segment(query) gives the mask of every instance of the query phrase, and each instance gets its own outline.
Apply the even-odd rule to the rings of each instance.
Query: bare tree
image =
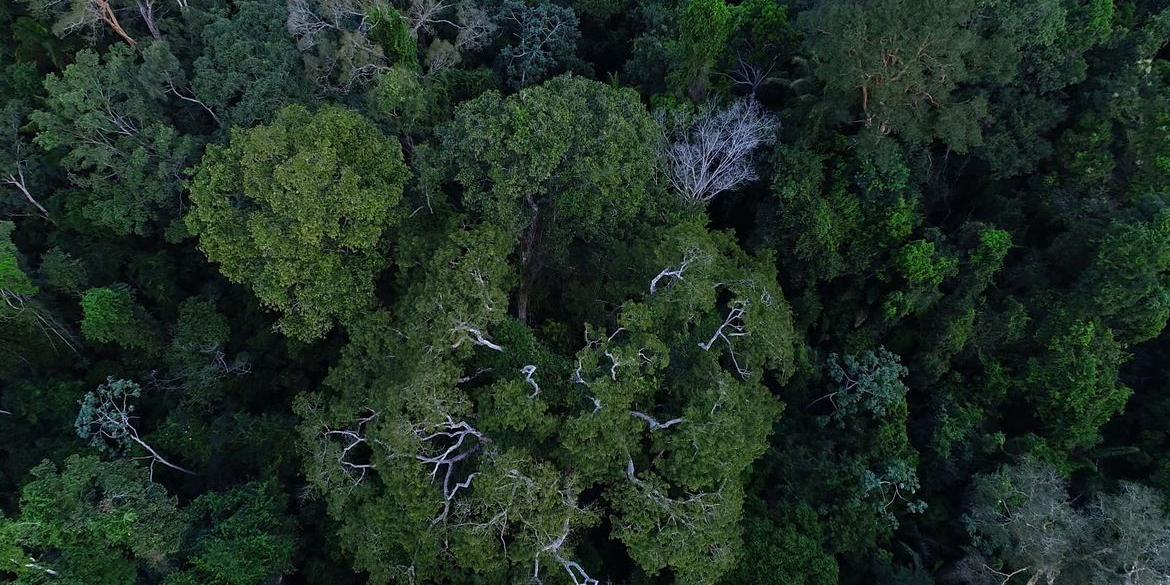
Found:
[[[525,365],[519,372],[525,375],[525,380],[533,389],[532,393],[529,394],[529,398],[534,398],[540,394],[541,390],[539,385],[534,377],[537,367],[534,365]]]
[[[772,142],[778,121],[751,97],[733,103],[730,107],[720,110],[708,107],[690,128],[677,133],[676,140],[666,148],[666,158],[670,166],[670,178],[672,185],[687,202],[707,204],[718,194],[753,180],[758,176],[751,160],[752,153],[760,146]]]
[[[47,209],[38,202],[31,193],[27,185],[24,173],[23,162],[18,161],[16,164],[15,172],[0,178],[0,183],[6,184],[15,188],[24,196],[27,201],[37,209],[42,217],[51,222],[55,223],[48,213]]]
[[[562,555],[562,549],[571,532],[571,525],[570,518],[565,518],[562,532],[548,544],[539,550],[534,559],[532,581],[538,584],[542,583],[540,577],[541,559],[542,555],[548,555],[565,570],[574,585],[599,585],[600,581],[589,576],[579,563],[568,559]]]
[[[71,351],[77,354],[77,342],[72,333],[52,316],[49,312],[43,309],[35,302],[11,290],[0,288],[0,298],[8,308],[15,313],[29,311],[33,317],[33,323],[45,336],[53,350],[56,351],[56,340],[64,344]]]
[[[454,43],[456,48],[462,52],[475,52],[487,46],[495,35],[498,27],[488,12],[473,2],[465,0],[458,5],[456,15],[459,29]]]
[[[733,338],[744,337],[748,335],[744,319],[749,305],[746,300],[735,300],[729,308],[728,314],[724,321],[716,330],[707,342],[697,344],[703,351],[709,351],[718,340],[722,340],[726,342],[730,356],[738,374],[742,377],[746,378],[750,375],[750,371],[739,364],[735,351]]]
[[[174,470],[193,475],[194,472],[170,462],[142,439],[133,421],[138,417],[133,416],[134,407],[131,400],[140,396],[142,390],[136,383],[125,380],[116,380],[111,377],[94,391],[89,392],[84,396],[75,424],[77,434],[83,439],[88,439],[91,445],[105,451],[114,453],[126,450],[131,444],[136,445],[149,453],[144,457],[151,460],[150,466],[151,480],[153,476],[154,463],[160,463]]]
[[[137,6],[140,14],[149,31],[154,39],[159,40],[162,38],[154,16],[154,0],[136,0]]]

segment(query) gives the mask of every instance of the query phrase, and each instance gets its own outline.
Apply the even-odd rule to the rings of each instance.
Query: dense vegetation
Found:
[[[1170,579],[1170,2],[1163,0],[134,0],[9,0],[0,2],[0,553],[0,581],[24,584],[638,584],[1165,585]]]

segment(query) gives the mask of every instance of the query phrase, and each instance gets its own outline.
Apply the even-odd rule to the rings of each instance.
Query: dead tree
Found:
[[[452,329],[452,333],[456,335],[456,341],[451,345],[451,349],[456,349],[466,342],[472,343],[473,345],[486,347],[495,351],[503,352],[504,348],[488,339],[484,333],[478,328],[466,323],[460,322],[455,325]]]
[[[685,422],[685,418],[679,417],[663,422],[659,422],[656,418],[639,411],[631,411],[631,416],[645,421],[648,425],[650,431],[664,430],[678,424]]]
[[[703,351],[709,351],[717,341],[722,340],[726,342],[729,354],[738,374],[745,379],[750,375],[751,371],[739,364],[734,345],[733,338],[745,337],[749,335],[744,318],[747,312],[748,301],[737,300],[730,306],[728,314],[724,321],[716,330],[707,342],[697,344]]]
[[[540,386],[534,378],[534,375],[537,369],[535,365],[525,365],[519,372],[525,375],[525,380],[533,389],[532,393],[529,394],[528,398],[536,398],[541,392]]]
[[[777,120],[751,97],[733,103],[730,107],[720,110],[708,107],[690,128],[682,132],[666,150],[671,184],[685,201],[706,204],[718,194],[759,178],[750,157],[758,147],[773,141]]]
[[[100,23],[104,24],[118,35],[130,46],[136,46],[137,42],[124,30],[108,0],[37,0],[32,4],[35,9],[49,13],[65,11],[54,27],[55,32],[62,36],[66,36],[86,27],[95,27]]]

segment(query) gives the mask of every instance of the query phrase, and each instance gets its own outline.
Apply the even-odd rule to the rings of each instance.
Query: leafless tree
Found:
[[[181,91],[176,85],[173,80],[168,80],[168,90],[174,95],[182,100],[197,104],[209,114],[213,118],[217,125],[222,126],[222,122],[216,114],[207,104],[200,100],[196,94],[191,90]]]
[[[723,488],[713,492],[703,492],[690,494],[682,497],[673,497],[652,482],[638,477],[632,458],[627,460],[626,476],[643,498],[663,515],[663,522],[679,526],[691,526],[707,522],[716,516],[719,509],[724,503]]]
[[[461,56],[456,46],[444,39],[435,39],[431,43],[426,52],[427,76],[433,76],[454,66],[461,61]]]
[[[319,34],[324,31],[337,28],[334,24],[328,21],[315,11],[310,0],[289,0],[287,5],[288,15],[286,22],[286,30],[297,39],[298,50],[308,50],[317,44]]]
[[[745,317],[749,303],[741,299],[733,302],[724,321],[716,330],[707,342],[699,343],[699,347],[705,351],[709,351],[718,340],[722,340],[726,342],[730,356],[739,376],[746,378],[751,372],[739,364],[735,351],[733,338],[745,337],[749,334],[746,329]]]
[[[754,99],[749,97],[738,101],[721,110],[708,106],[691,127],[676,133],[675,141],[666,148],[666,158],[670,166],[669,174],[672,185],[686,201],[694,203],[707,203],[720,193],[756,179],[757,175],[750,156],[757,148],[774,140],[774,131],[778,123],[775,117],[764,110]]]
[[[7,175],[0,178],[0,183],[9,185],[17,189],[31,205],[35,207],[43,218],[51,222],[55,223],[48,213],[47,209],[38,202],[31,193],[27,185],[24,173],[23,162],[19,160],[15,166],[15,172],[12,172]]]
[[[160,40],[162,37],[155,20],[154,11],[154,0],[136,0],[137,7],[143,20],[154,39]]]
[[[775,57],[771,59],[768,63],[761,65],[750,61],[744,57],[740,56],[737,61],[729,76],[737,86],[745,86],[751,91],[752,95],[756,94],[763,83],[770,78],[776,66],[777,61]]]
[[[49,313],[32,300],[11,290],[0,288],[0,300],[14,313],[22,313],[26,311],[31,313],[35,325],[45,336],[53,350],[56,351],[56,342],[60,342],[72,352],[77,353],[77,342],[72,333]],[[0,316],[0,324],[6,319]]]
[[[362,462],[354,460],[354,450],[359,447],[368,446],[366,426],[378,417],[378,412],[366,409],[367,414],[358,418],[353,429],[340,429],[326,428],[322,433],[322,437],[329,441],[339,441],[342,446],[336,457],[337,462],[346,476],[350,478],[355,486],[361,484],[365,479],[369,471],[376,468],[376,464],[372,462]]]
[[[56,33],[62,36],[67,36],[85,28],[96,28],[99,23],[104,24],[131,46],[135,46],[137,42],[127,34],[121,25],[109,0],[35,0],[29,3],[34,11],[60,15],[53,28]]]
[[[535,555],[532,581],[538,584],[542,583],[540,577],[541,559],[542,555],[548,555],[565,570],[574,585],[599,585],[600,581],[589,576],[588,574],[578,562],[570,560],[563,556],[562,550],[571,532],[571,521],[566,517],[561,533]]]
[[[491,16],[485,9],[470,1],[465,0],[458,5],[456,15],[459,29],[454,43],[456,48],[462,52],[475,52],[487,46],[495,35],[498,28]]]
[[[449,10],[455,6],[454,0],[412,0],[404,16],[408,22],[412,36],[418,38],[422,32],[430,36],[435,34],[437,26],[442,25],[458,28],[458,24],[447,17]]]

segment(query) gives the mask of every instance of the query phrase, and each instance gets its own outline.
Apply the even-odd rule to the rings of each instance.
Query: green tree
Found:
[[[150,233],[177,218],[184,169],[197,153],[197,140],[178,131],[165,117],[168,80],[178,65],[164,43],[153,43],[140,54],[125,46],[115,46],[102,56],[88,50],[78,51],[75,61],[60,73],[45,78],[46,99],[42,108],[29,116],[39,131],[34,142],[48,150],[62,148],[65,153],[61,161],[77,189],[69,194],[68,207],[77,210],[85,221],[119,236]]]
[[[200,583],[219,585],[247,585],[277,581],[290,571],[295,545],[291,518],[284,513],[285,499],[271,483],[249,483],[224,492],[208,492],[198,497],[182,510],[186,525],[181,552],[187,568],[172,574],[163,582],[167,585],[184,585]]]
[[[420,181],[431,206],[441,203],[442,181],[451,181],[457,189],[457,198],[446,204],[466,209],[474,220],[519,236],[519,271],[524,281],[518,292],[517,314],[526,321],[533,284],[545,265],[560,270],[569,261],[568,250],[577,242],[595,246],[618,239],[625,224],[669,207],[655,183],[659,130],[634,93],[576,77],[562,76],[508,97],[490,91],[458,108],[454,120],[438,129],[438,145],[421,155]]]
[[[307,98],[296,48],[284,27],[288,14],[285,4],[254,0],[240,1],[231,17],[222,17],[206,25],[202,31],[203,51],[193,63],[191,85],[194,92],[227,126],[249,127],[269,121],[283,106],[304,102]]]
[[[143,308],[133,300],[128,285],[119,283],[108,287],[94,288],[87,290],[80,301],[84,315],[81,325],[81,333],[91,342],[116,344],[131,350],[153,350],[155,345],[151,323]]]
[[[41,583],[52,582],[76,584],[102,583],[131,585],[138,582],[138,574],[157,575],[165,572],[167,558],[178,550],[183,521],[174,500],[160,485],[149,480],[145,469],[129,461],[102,462],[92,457],[71,456],[61,469],[47,461],[31,471],[31,481],[21,489],[19,516],[0,530],[0,548],[20,551],[20,555],[5,558],[1,571],[17,576],[17,583]]]
[[[187,217],[188,228],[200,238],[199,246],[230,280],[247,284],[266,305],[281,311],[280,328],[292,337],[308,341],[324,336],[332,327],[335,319],[345,320],[374,303],[374,279],[388,263],[384,252],[385,232],[403,218],[398,205],[408,172],[402,160],[401,148],[360,115],[340,107],[326,107],[313,114],[298,105],[281,110],[272,124],[235,133],[227,146],[209,146],[190,186],[194,207]]]

